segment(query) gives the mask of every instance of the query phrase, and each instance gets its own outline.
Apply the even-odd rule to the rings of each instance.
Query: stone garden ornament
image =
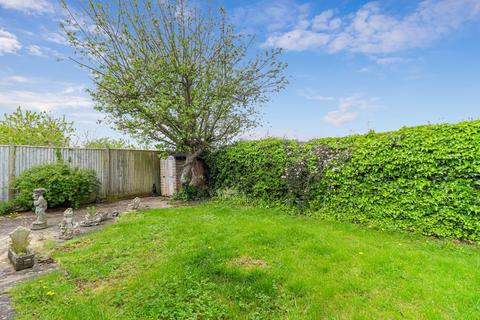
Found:
[[[34,253],[29,249],[30,239],[29,241],[30,229],[20,226],[13,231],[9,234],[11,240],[11,244],[8,250],[8,257],[14,268],[17,271],[33,267],[34,263]]]
[[[86,214],[83,221],[80,222],[80,226],[85,227],[89,227],[99,225],[101,221],[97,215],[97,211],[95,206],[91,206],[86,208],[87,213]]]
[[[75,223],[74,218],[74,213],[72,208],[68,208],[64,213],[63,215],[63,219],[59,225],[60,229],[60,239],[67,240],[72,239],[75,234],[78,233],[78,227],[79,227],[78,223]]]
[[[138,197],[137,197],[132,200],[132,201],[127,207],[127,212],[136,211],[139,209],[141,203],[141,199]]]
[[[90,227],[99,225],[102,222],[111,218],[108,213],[100,213],[102,212],[97,213],[96,207],[92,206],[86,208],[87,213],[85,216],[84,220],[80,222],[80,226],[85,227]]]
[[[46,189],[40,188],[38,189],[34,189],[33,194],[33,202],[35,209],[36,219],[33,223],[32,226],[32,230],[35,230],[44,229],[48,227],[47,222],[47,217],[46,212],[47,206],[47,202],[43,196],[46,191]]]
[[[127,206],[127,210],[123,212],[115,211],[112,213],[112,217],[117,218],[117,221],[119,217],[125,214],[138,211],[139,208],[141,203],[141,199],[139,197],[135,197]]]

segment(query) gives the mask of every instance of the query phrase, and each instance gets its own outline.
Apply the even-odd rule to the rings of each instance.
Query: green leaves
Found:
[[[23,111],[19,106],[14,113],[8,114],[4,114],[4,120],[0,120],[0,144],[30,145],[35,146],[68,146],[72,135],[75,131],[72,122],[68,122],[64,118],[56,118],[45,112]]]
[[[108,120],[115,128],[132,135],[142,141],[160,143],[163,148],[169,150],[193,152],[228,142],[245,131],[260,124],[260,113],[258,107],[269,99],[269,95],[282,89],[288,84],[283,72],[287,65],[280,59],[281,51],[277,49],[264,50],[256,55],[251,53],[253,38],[235,30],[223,9],[218,12],[201,10],[201,8],[181,0],[158,1],[154,2],[122,1],[101,4],[99,0],[89,0],[83,16],[64,3],[68,13],[63,25],[71,43],[76,49],[79,64],[90,72],[96,88],[90,91],[96,103],[96,109],[106,114]]]
[[[446,124],[403,128],[398,131],[377,134],[373,132],[341,138],[316,139],[306,143],[276,139],[242,142],[220,149],[208,156],[210,185],[215,189],[234,188],[249,196],[274,202],[283,201],[292,204],[302,204],[308,213],[327,219],[355,222],[419,232],[429,235],[474,240],[480,240],[480,145],[480,120],[452,125]],[[299,173],[298,179],[293,179],[293,173]],[[321,150],[320,154],[314,150]]]
[[[93,199],[96,195],[99,184],[97,180],[95,172],[91,170],[76,168],[71,168],[67,165],[62,163],[47,164],[34,167],[24,172],[15,179],[14,183],[17,193],[15,203],[24,208],[32,208],[32,193],[34,188],[43,188],[47,189],[45,196],[49,207],[68,206],[76,208],[83,202]]]
[[[120,149],[133,149],[137,148],[136,145],[135,145],[128,141],[124,139],[118,139],[107,137],[104,137],[100,138],[93,139],[86,141],[85,146],[87,148],[99,148]]]

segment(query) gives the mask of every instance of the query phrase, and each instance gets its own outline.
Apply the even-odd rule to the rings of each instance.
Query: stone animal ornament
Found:
[[[132,201],[127,207],[127,212],[133,211],[137,211],[139,208],[141,203],[141,199],[138,197],[137,197],[132,200]]]
[[[29,237],[30,233],[30,229],[20,226],[13,231],[9,234],[11,241],[10,246],[8,250],[8,257],[14,268],[17,271],[33,267],[34,263],[34,253],[29,249],[30,241]]]
[[[87,213],[85,216],[84,220],[80,222],[80,226],[85,227],[89,227],[98,225],[102,222],[111,218],[109,214],[108,213],[104,213],[98,212],[97,214],[96,208],[92,206],[93,207],[87,207]]]
[[[127,210],[123,212],[117,211],[113,211],[112,213],[112,217],[117,218],[117,221],[120,216],[121,216],[128,213],[138,211],[138,210],[140,207],[141,203],[141,199],[139,197],[135,197],[127,206]]]
[[[39,188],[38,189],[34,189],[33,194],[33,202],[35,209],[36,219],[33,223],[32,226],[32,230],[35,230],[44,229],[48,227],[47,222],[47,217],[46,210],[48,206],[47,202],[43,196],[47,189]]]
[[[77,232],[78,234],[78,230],[79,224],[74,221],[74,213],[72,208],[68,208],[64,213],[63,215],[63,219],[59,225],[60,229],[60,238],[66,240],[72,239]]]

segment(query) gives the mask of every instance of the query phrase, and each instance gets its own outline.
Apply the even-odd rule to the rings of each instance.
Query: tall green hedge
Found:
[[[330,138],[313,140],[305,143],[278,139],[269,139],[257,141],[244,141],[219,149],[208,156],[209,182],[214,189],[234,188],[247,195],[270,201],[281,201],[303,203],[302,209],[311,214],[327,219],[365,223],[383,227],[392,227],[442,237],[475,240],[480,240],[480,120],[455,124],[428,125],[401,129],[397,131],[377,134],[373,132],[363,135],[355,135],[342,138]]]

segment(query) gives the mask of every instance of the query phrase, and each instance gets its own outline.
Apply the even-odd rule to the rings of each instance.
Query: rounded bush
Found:
[[[72,168],[63,163],[57,163],[53,164],[46,164],[33,167],[19,175],[14,182],[14,186],[17,191],[15,202],[23,208],[33,208],[32,192],[35,188],[46,188],[45,198],[49,208],[63,206],[77,208],[79,205],[95,198],[97,193],[99,184],[95,172],[92,170],[76,168]]]

